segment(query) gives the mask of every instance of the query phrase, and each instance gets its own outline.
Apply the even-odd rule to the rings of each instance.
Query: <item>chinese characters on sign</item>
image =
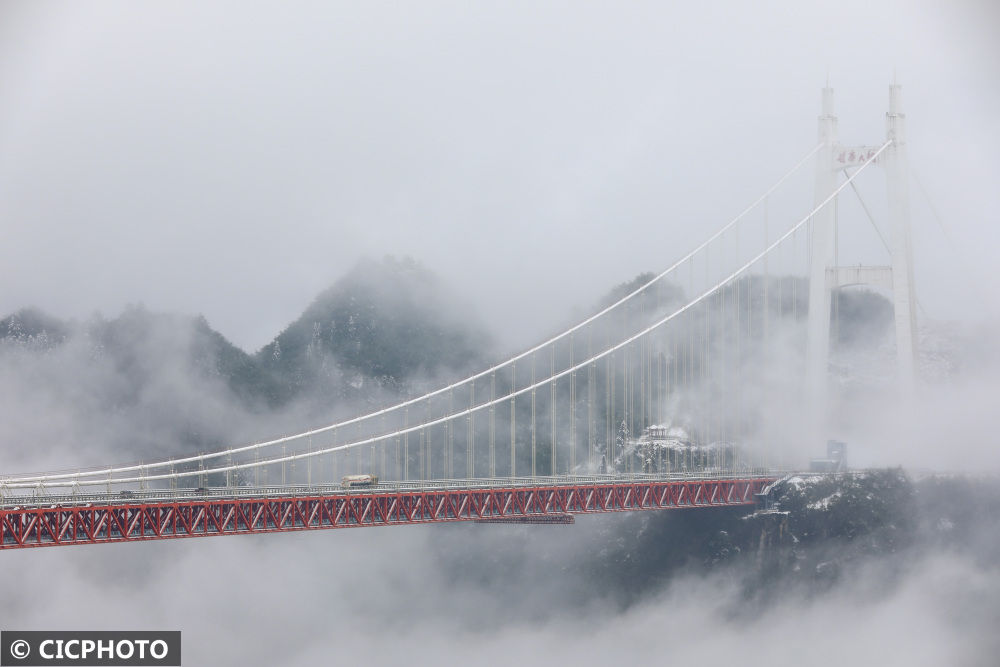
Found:
[[[873,157],[879,148],[866,146],[857,147],[835,146],[833,154],[834,166],[837,169],[860,166]]]

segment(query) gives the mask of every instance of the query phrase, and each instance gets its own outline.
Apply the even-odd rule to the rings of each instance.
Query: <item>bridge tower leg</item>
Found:
[[[890,87],[889,110],[886,115],[887,140],[892,141],[881,160],[886,172],[891,244],[891,264],[895,329],[897,348],[898,379],[904,400],[912,394],[915,380],[916,322],[912,243],[909,214],[908,171],[905,131],[905,116],[902,112],[901,87],[894,82]]]
[[[827,268],[836,265],[837,208],[835,200],[830,202],[815,214],[809,224],[809,290],[806,373],[811,412],[808,416],[813,428],[825,433],[825,408],[827,401],[827,373],[830,330],[831,292],[826,279]],[[834,167],[834,152],[837,141],[837,121],[833,107],[833,88],[823,87],[821,113],[818,120],[818,136],[822,146],[817,154],[817,163],[814,200],[816,207],[825,200],[836,190],[838,173]]]

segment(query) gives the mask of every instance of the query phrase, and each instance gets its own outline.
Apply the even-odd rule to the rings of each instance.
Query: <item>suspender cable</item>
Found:
[[[466,474],[469,479],[474,478],[474,448],[475,426],[475,391],[475,381],[473,380],[470,386],[470,411],[468,417],[467,447],[466,450]]]
[[[550,436],[551,440],[550,445],[551,449],[550,454],[550,475],[554,475],[558,474],[557,459],[557,393],[556,379],[550,381]],[[550,377],[555,377],[555,346],[550,347]]]
[[[574,474],[576,466],[576,451],[577,447],[576,434],[576,371],[574,370],[570,376],[570,434],[569,438],[570,446],[569,474]],[[570,340],[570,346],[569,363],[572,368],[575,364],[575,338],[571,333]]]
[[[516,419],[516,364],[511,364],[511,384],[510,407],[510,476],[513,478],[516,474],[516,435],[515,431]]]
[[[447,478],[454,478],[453,457],[454,452],[453,445],[453,440],[454,420],[447,422],[448,427],[446,432],[445,453],[445,463],[446,467],[445,474]],[[448,393],[448,414],[454,414],[453,390],[451,388]]]
[[[491,479],[496,477],[495,446],[495,407],[493,403],[496,398],[496,376],[495,371],[491,375],[491,403],[489,409],[489,475]]]
[[[535,364],[535,354],[531,355],[531,371],[530,378],[532,387],[530,396],[531,404],[531,422],[530,426],[531,444],[531,476],[533,479],[536,475],[536,391],[535,387],[536,383]]]
[[[588,327],[587,358],[592,360],[588,366],[588,381],[587,385],[588,397],[588,467],[590,472],[595,471],[596,461],[596,455],[595,451],[596,441],[595,403],[596,397],[596,362],[593,358],[592,349],[592,327]]]

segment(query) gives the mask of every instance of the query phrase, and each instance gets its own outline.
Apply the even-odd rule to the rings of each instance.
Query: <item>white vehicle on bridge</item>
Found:
[[[347,475],[342,478],[341,488],[353,488],[372,487],[378,485],[378,477],[371,474],[355,474],[353,475]]]

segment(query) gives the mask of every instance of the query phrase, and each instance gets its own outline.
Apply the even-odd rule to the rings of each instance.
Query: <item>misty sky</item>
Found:
[[[918,292],[928,314],[938,317],[968,316],[982,294],[969,295],[973,281],[987,280],[998,237],[1000,126],[1000,55],[995,39],[1000,11],[994,2],[539,3],[275,3],[59,3],[3,1],[0,10],[0,315],[33,304],[59,316],[116,315],[126,303],[141,302],[152,309],[204,314],[215,328],[249,351],[264,344],[362,256],[412,255],[472,299],[499,334],[522,344],[610,287],[644,270],[659,270],[734,216],[815,144],[820,88],[828,77],[836,91],[842,141],[880,144],[892,72],[903,83],[912,163],[947,225],[956,249],[945,241],[918,189],[912,189]],[[876,200],[882,175],[860,185]],[[800,195],[812,202],[808,174]]]

